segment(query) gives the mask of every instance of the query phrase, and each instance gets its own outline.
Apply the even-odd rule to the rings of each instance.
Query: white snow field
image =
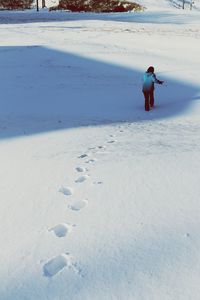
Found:
[[[61,12],[0,12],[0,175],[0,215],[1,223],[0,246],[0,300],[200,300],[200,137],[200,14],[197,9],[192,11],[176,9],[168,1],[151,1],[155,5],[141,13],[113,14],[77,14]],[[155,97],[155,108],[148,112],[144,112],[144,102],[141,90],[142,74],[153,64],[158,78],[165,81],[163,86],[156,86]],[[162,7],[156,6],[156,2],[163,3]]]

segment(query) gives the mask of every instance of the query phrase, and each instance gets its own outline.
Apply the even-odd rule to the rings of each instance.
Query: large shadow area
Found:
[[[138,70],[107,63],[100,61],[54,50],[39,46],[24,46],[20,47],[0,47],[0,64],[1,68],[0,79],[1,92],[0,101],[0,113],[1,123],[0,138],[5,138],[29,134],[33,134],[61,129],[92,125],[109,124],[121,122],[135,122],[149,120],[166,118],[180,114],[189,107],[199,90],[197,86],[196,87],[182,82],[162,77],[167,83],[167,86],[157,86],[156,93],[156,108],[149,113],[144,111],[144,104],[143,95],[141,91],[142,73]]]
[[[57,11],[48,13],[43,11],[37,12],[33,10],[29,11],[21,12],[13,11],[15,12],[5,11],[0,11],[0,24],[22,24],[26,23],[49,22],[62,22],[71,21],[94,20],[111,21],[122,22],[139,23],[162,24],[178,24],[176,25],[186,24],[191,22],[191,13],[188,14],[178,9],[173,12],[172,10],[160,12],[161,11],[150,11],[126,13],[83,13],[61,12]],[[199,24],[199,12],[192,11],[192,23],[196,20]]]

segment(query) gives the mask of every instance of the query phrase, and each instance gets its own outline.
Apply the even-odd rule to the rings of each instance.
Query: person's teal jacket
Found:
[[[161,84],[164,82],[157,79],[155,74],[150,72],[146,72],[143,76],[143,87],[142,91],[145,92],[150,92],[154,90],[154,83]]]

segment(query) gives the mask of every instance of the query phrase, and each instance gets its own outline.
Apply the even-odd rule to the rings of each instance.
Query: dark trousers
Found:
[[[154,106],[154,91],[152,90],[153,91],[143,92],[145,100],[145,110],[148,111],[151,109],[149,108]]]

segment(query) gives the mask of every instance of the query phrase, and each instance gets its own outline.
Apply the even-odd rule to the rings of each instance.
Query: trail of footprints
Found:
[[[82,277],[82,273],[75,260],[73,256],[68,253],[63,253],[59,255],[54,257],[44,264],[43,268],[43,272],[44,276],[49,277],[53,277],[58,273],[65,268],[71,269]],[[56,237],[61,238],[66,238],[71,232],[76,225],[68,223],[61,223],[49,229],[49,232],[52,232]],[[79,166],[75,168],[75,169],[79,175],[75,181],[75,184],[82,184],[87,181],[91,177],[86,173],[89,171],[87,167]],[[80,199],[74,201],[70,204],[68,204],[68,209],[76,212],[80,211],[86,207],[89,203],[87,199]],[[93,164],[98,160],[95,158],[90,158],[90,154],[86,153],[81,154],[77,157],[81,160],[86,159],[84,162],[86,164]],[[70,187],[61,187],[58,191],[64,195],[64,196],[69,197],[73,195],[74,189]],[[94,153],[98,154],[98,150],[106,150],[106,145],[101,145],[96,147],[92,147],[87,150],[94,151]],[[114,139],[115,135],[110,135],[111,139],[107,141],[108,144],[112,144],[118,141]],[[93,182],[93,184],[103,184],[102,180],[97,182]]]

